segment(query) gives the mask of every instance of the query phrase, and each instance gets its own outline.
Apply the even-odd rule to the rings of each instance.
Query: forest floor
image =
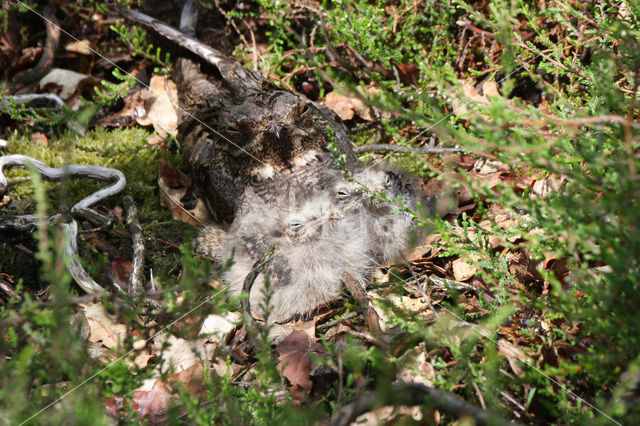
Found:
[[[277,84],[333,109],[348,127],[356,151],[363,162],[391,164],[420,178],[422,192],[439,198],[437,219],[418,218],[427,234],[395,264],[377,265],[367,292],[380,318],[380,331],[371,330],[366,310],[348,296],[308,320],[261,327],[257,343],[248,334],[235,300],[227,298],[209,260],[195,252],[192,239],[207,219],[205,209],[186,210],[180,201],[190,180],[176,141],[177,125],[172,68],[180,50],[155,33],[124,20],[111,6],[90,0],[55,2],[55,7],[9,0],[0,11],[0,85],[5,94],[0,104],[0,155],[23,154],[53,167],[83,163],[118,170],[127,178],[124,190],[90,206],[107,224],[77,213],[72,207],[107,184],[86,178],[44,183],[36,171],[5,167],[8,183],[0,202],[0,423],[105,424],[136,422],[265,424],[370,422],[566,424],[570,423],[637,424],[640,419],[640,210],[639,157],[640,7],[629,1],[487,1],[429,2],[400,0],[315,2],[263,0],[244,2],[204,2],[197,36]],[[175,26],[179,14],[171,3],[150,0],[126,4]],[[88,280],[71,272],[68,235],[72,221],[79,226],[75,254]],[[16,228],[17,216],[32,215],[30,227]],[[86,295],[87,284],[105,288],[103,295]],[[56,96],[27,101],[19,96],[36,93]],[[63,214],[48,223],[46,214]],[[141,281],[144,293],[131,290]]]

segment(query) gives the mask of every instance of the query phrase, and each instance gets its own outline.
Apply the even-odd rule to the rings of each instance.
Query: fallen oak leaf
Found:
[[[373,121],[373,116],[370,108],[365,105],[360,99],[339,94],[333,90],[324,99],[323,104],[335,112],[343,121],[347,121],[353,119],[355,115],[357,115],[367,121]]]
[[[78,305],[87,322],[89,328],[87,338],[90,343],[99,344],[109,348],[114,348],[126,339],[127,333],[127,329],[126,325],[116,323],[110,314],[109,314],[101,303],[83,303]]]
[[[284,377],[288,379],[292,386],[291,390],[294,401],[303,402],[307,399],[313,384],[310,378],[310,373],[313,363],[310,354],[312,352],[319,354],[324,350],[318,342],[310,340],[308,335],[304,331],[298,330],[294,330],[275,347],[279,355],[279,362],[277,367],[282,373]]]
[[[161,162],[158,182],[160,197],[160,205],[168,209],[171,213],[173,218],[187,223],[195,227],[202,227],[209,217],[205,203],[201,199],[197,199],[195,206],[191,209],[187,209],[181,201],[187,192],[186,186],[181,186],[185,181],[180,173],[177,177],[174,170]]]
[[[156,75],[151,78],[148,91],[145,100],[145,106],[138,105],[135,110],[136,119],[139,124],[145,126],[152,125],[157,133],[161,136],[165,137],[169,134],[175,136],[177,135],[178,117],[176,109],[172,100],[177,99],[177,85],[172,81],[167,79],[165,88],[165,76],[160,76]]]

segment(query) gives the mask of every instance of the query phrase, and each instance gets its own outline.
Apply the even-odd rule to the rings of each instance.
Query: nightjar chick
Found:
[[[409,247],[411,240],[421,237],[424,232],[412,212],[426,218],[433,214],[435,200],[428,198],[420,192],[417,180],[399,171],[395,171],[381,166],[365,166],[354,173],[349,181],[336,181],[334,189],[335,204],[343,208],[345,215],[353,216],[353,220],[361,222],[360,228],[370,235],[370,245],[368,253],[377,264],[393,260]]]
[[[227,259],[235,249],[234,265],[223,276],[230,284],[230,294],[237,294],[241,292],[244,279],[257,260],[272,247],[276,246],[276,253],[265,266],[264,273],[254,283],[250,297],[251,307],[266,317],[264,307],[266,288],[264,275],[269,276],[270,305],[268,309],[269,320],[273,322],[285,321],[298,314],[305,314],[340,297],[343,275],[348,274],[364,286],[372,267],[371,257],[367,253],[372,245],[371,234],[361,227],[365,224],[357,215],[349,215],[336,205],[330,191],[316,191],[303,196],[299,194],[280,199],[277,209],[258,201],[251,210],[246,212],[232,224],[226,239],[216,254],[217,259]]]

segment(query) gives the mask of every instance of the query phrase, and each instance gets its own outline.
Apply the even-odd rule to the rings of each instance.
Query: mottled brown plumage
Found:
[[[188,1],[183,11],[180,27],[185,34],[166,35],[173,30],[148,17],[146,23],[199,55],[218,68],[221,74],[218,78],[202,74],[198,63],[181,57],[176,64],[176,80],[181,108],[178,138],[199,193],[205,198],[211,211],[220,222],[230,223],[228,229],[215,225],[204,228],[197,240],[198,249],[222,263],[233,255],[235,263],[224,275],[232,294],[239,294],[244,280],[256,261],[275,245],[277,251],[265,267],[265,274],[256,281],[250,295],[252,308],[268,315],[271,321],[284,321],[295,315],[308,312],[339,297],[343,278],[347,274],[364,285],[372,268],[377,264],[395,258],[407,245],[408,235],[417,226],[413,217],[401,208],[415,209],[422,200],[412,178],[382,167],[364,167],[354,154],[344,126],[332,111],[297,94],[280,89],[216,50],[198,44],[191,36],[195,36],[196,8],[193,1]],[[329,152],[329,144],[334,144],[343,156],[348,178],[337,166],[337,162]],[[270,279],[271,305],[265,308],[265,276]]]
[[[220,73],[219,77],[202,74],[199,63],[187,58],[178,58],[176,65],[175,79],[178,89],[180,110],[178,136],[180,147],[190,167],[197,193],[206,199],[209,209],[219,221],[231,222],[242,200],[244,191],[248,186],[256,186],[258,193],[268,193],[267,189],[279,184],[281,175],[310,176],[309,184],[315,183],[312,175],[316,170],[336,167],[336,159],[329,154],[328,147],[332,142],[344,157],[347,169],[358,168],[359,162],[348,139],[346,128],[333,111],[298,94],[279,88],[215,49],[203,45],[195,39],[198,3],[190,0],[186,2],[182,12],[179,31],[155,19],[140,13],[120,8],[120,13],[151,27],[169,39],[199,55],[207,62],[216,66]]]
[[[266,189],[291,179],[280,176],[305,175],[310,177],[309,185],[314,183],[313,170],[335,167],[335,159],[329,155],[328,145],[333,141],[346,158],[348,168],[359,164],[347,136],[345,127],[331,110],[302,96],[276,87],[252,71],[245,69],[233,59],[221,55],[214,60],[224,79],[214,82],[200,73],[198,64],[182,57],[178,62],[176,80],[179,89],[180,103],[184,109],[178,134],[181,148],[192,170],[192,174],[213,213],[220,219],[230,222],[242,201],[244,190],[249,186],[255,186],[258,193],[267,193]],[[182,15],[181,28],[192,30],[195,26],[195,8],[186,8]]]

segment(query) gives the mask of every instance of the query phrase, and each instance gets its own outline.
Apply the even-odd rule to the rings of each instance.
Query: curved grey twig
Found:
[[[274,255],[276,251],[276,247],[274,246],[264,254],[253,264],[252,268],[245,278],[242,289],[241,309],[249,342],[253,347],[257,349],[258,340],[260,331],[256,321],[251,314],[250,299],[250,295],[252,287],[256,279],[263,270],[266,264]]]
[[[27,164],[31,164],[47,181],[58,181],[66,177],[85,177],[103,181],[116,181],[111,185],[103,188],[86,197],[72,207],[71,212],[73,216],[86,218],[93,222],[105,225],[108,219],[93,210],[89,207],[107,197],[118,193],[123,190],[126,185],[126,180],[123,173],[114,169],[91,165],[81,165],[75,164],[54,168],[48,166],[44,163],[27,156],[15,154],[0,157],[0,193],[4,192],[9,185],[3,169],[16,167],[25,168]],[[105,289],[93,280],[78,260],[77,255],[77,243],[78,225],[76,219],[68,223],[63,223],[64,215],[58,214],[49,217],[47,221],[55,223],[59,221],[63,229],[66,242],[65,253],[67,257],[67,268],[78,285],[88,293],[104,293]],[[37,225],[39,218],[35,215],[24,215],[20,216],[0,216],[0,229],[27,230],[31,229]]]
[[[128,292],[131,297],[138,297],[143,291],[141,277],[143,269],[144,255],[144,240],[142,230],[138,218],[137,208],[132,197],[127,194],[123,199],[123,203],[126,213],[125,220],[129,227],[133,244],[133,253],[132,266],[128,283]]]
[[[5,108],[10,108],[12,105],[12,103],[19,104],[27,104],[31,103],[35,101],[41,101],[50,102],[55,104],[61,109],[66,106],[63,100],[58,95],[49,93],[45,93],[41,94],[31,94],[17,95],[7,96],[0,98],[0,107]]]
[[[63,229],[66,242],[65,253],[67,257],[67,268],[76,283],[87,293],[106,293],[105,289],[93,280],[78,260],[77,249],[77,242],[78,226],[77,221],[73,220],[68,224],[62,224]]]
[[[103,225],[107,223],[108,219],[88,207],[107,197],[117,194],[125,188],[126,184],[126,179],[123,173],[118,170],[100,166],[75,164],[67,165],[57,168],[53,168],[48,166],[44,163],[27,156],[15,154],[0,157],[0,194],[6,190],[8,183],[4,173],[4,169],[15,167],[24,168],[26,164],[30,163],[42,175],[44,179],[51,181],[58,181],[66,177],[84,177],[102,181],[108,181],[115,180],[115,183],[99,190],[86,197],[72,207],[71,212],[73,216],[78,216],[89,220],[93,223]]]

